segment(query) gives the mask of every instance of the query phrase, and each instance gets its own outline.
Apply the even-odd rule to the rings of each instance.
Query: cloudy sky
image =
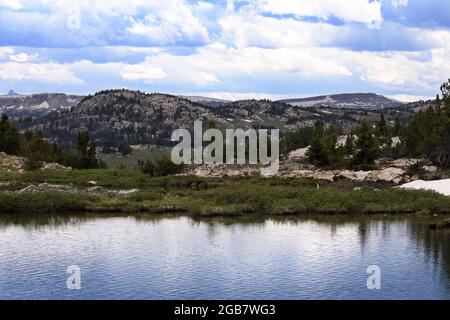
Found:
[[[0,93],[12,89],[21,93],[44,92],[63,92],[85,94],[108,88],[127,88],[155,92],[203,95],[234,99],[251,97],[262,98],[294,97],[343,92],[375,92],[404,100],[435,96],[440,84],[450,77],[450,0],[223,0],[95,0],[0,0]]]

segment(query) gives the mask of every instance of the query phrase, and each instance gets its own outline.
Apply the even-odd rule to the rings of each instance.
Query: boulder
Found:
[[[362,181],[366,180],[370,173],[369,171],[357,171],[344,170],[340,171],[337,171],[335,174],[336,177],[340,177],[346,179],[354,181]]]
[[[391,140],[392,144],[390,145],[393,147],[395,147],[401,144],[401,140],[400,137],[396,136],[397,137],[392,137]]]
[[[100,186],[94,186],[87,189],[88,194],[89,193],[98,194],[105,194],[109,196],[110,197],[122,196],[131,194],[135,193],[139,191],[138,189],[122,190],[108,190]]]
[[[67,167],[62,165],[58,163],[44,163],[40,169],[42,171],[55,171],[53,170],[69,171],[73,169],[71,167]]]
[[[423,159],[402,158],[393,160],[388,158],[382,158],[375,161],[375,164],[383,168],[398,168],[406,170],[408,169],[413,165],[414,165],[418,163],[423,163],[427,161]]]
[[[305,148],[301,148],[290,152],[288,156],[288,159],[292,160],[293,159],[302,159],[306,158],[306,154],[308,151],[310,147],[309,146]]]
[[[368,180],[378,182],[376,181],[394,182],[399,183],[403,177],[404,173],[405,175],[405,170],[399,168],[395,168],[393,167],[391,168],[387,168],[380,170],[375,170],[370,172],[368,176]]]
[[[313,175],[312,177],[317,180],[321,180],[334,181],[335,175],[333,171],[316,171]]]
[[[8,155],[4,152],[0,152],[0,170],[13,171],[23,171],[25,167],[25,158],[14,156]]]
[[[423,166],[422,169],[427,172],[431,172],[433,173],[438,171],[438,168],[435,166]]]
[[[50,191],[67,191],[72,190],[70,186],[63,185],[59,185],[44,183],[42,183],[38,185],[30,185],[16,192],[21,193],[32,193]]]
[[[89,193],[106,193],[107,191],[107,190],[100,186],[94,186],[87,189],[88,194]]]

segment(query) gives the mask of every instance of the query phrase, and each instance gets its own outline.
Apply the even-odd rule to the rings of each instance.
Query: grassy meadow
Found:
[[[12,172],[0,172],[0,212],[34,212],[39,213],[76,211],[130,213],[144,212],[151,213],[180,213],[201,216],[228,216],[261,214],[282,215],[323,214],[373,214],[377,213],[396,214],[450,214],[450,198],[428,191],[410,191],[393,188],[389,185],[357,185],[345,180],[334,182],[319,182],[309,179],[292,179],[251,177],[215,179],[182,176],[154,177],[143,174],[140,170],[124,169],[94,169],[82,170],[44,172],[39,171],[22,173]],[[32,184],[44,183],[69,185],[74,189],[70,191],[21,192],[14,192]],[[92,179],[100,186],[109,190],[140,189],[135,193],[121,196],[111,197],[105,194],[94,194],[86,191]]]

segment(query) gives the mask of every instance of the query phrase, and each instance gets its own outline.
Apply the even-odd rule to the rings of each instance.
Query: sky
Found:
[[[12,90],[21,93],[56,92],[88,94],[104,89],[123,88],[153,92],[207,96],[228,99],[259,98],[278,99],[347,92],[374,92],[404,101],[433,97],[438,93],[440,84],[450,78],[450,0],[163,0],[78,0],[0,0],[0,94]]]

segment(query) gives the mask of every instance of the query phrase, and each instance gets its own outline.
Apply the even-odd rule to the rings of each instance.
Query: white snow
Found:
[[[421,190],[419,189],[426,190],[432,190],[447,196],[450,196],[450,179],[445,179],[441,180],[429,181],[419,180],[415,181],[401,185],[400,188],[406,189]]]
[[[296,102],[288,103],[294,106],[305,107],[310,107],[319,104],[325,104],[337,102],[329,96],[327,96],[327,97],[321,100],[300,101]]]

